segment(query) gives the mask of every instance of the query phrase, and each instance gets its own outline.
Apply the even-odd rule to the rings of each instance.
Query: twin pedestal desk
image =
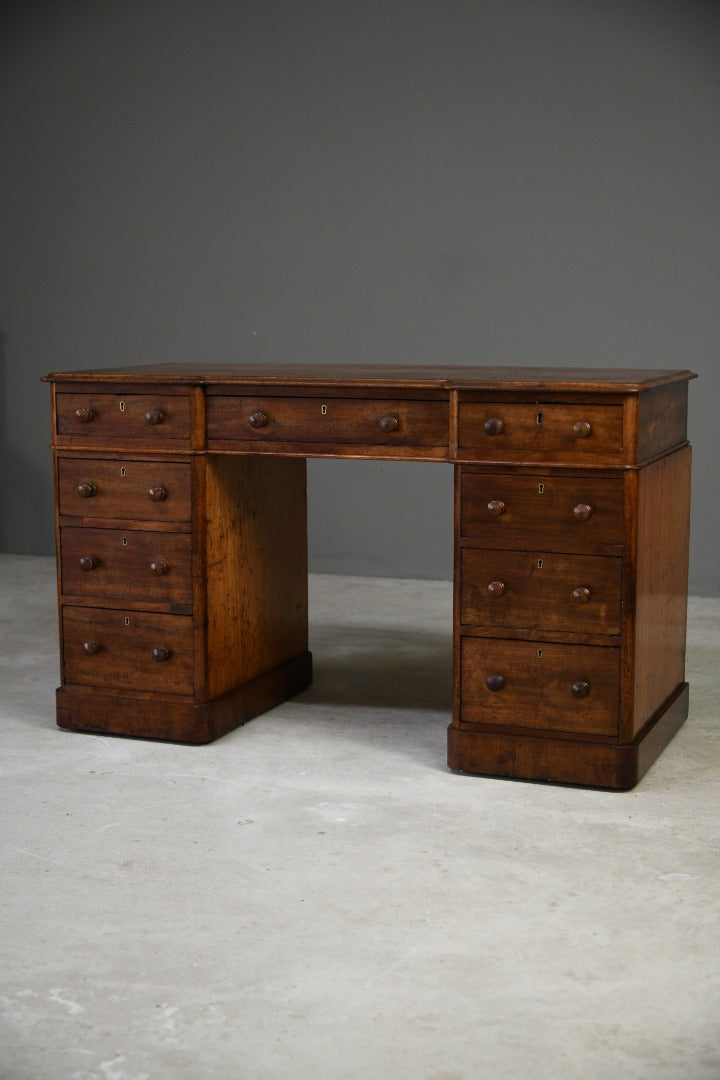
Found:
[[[196,743],[209,742],[296,693],[312,680],[307,645],[306,457],[393,459],[452,463],[455,477],[454,704],[448,735],[449,767],[472,773],[628,789],[635,784],[687,717],[689,691],[684,679],[691,451],[686,439],[688,371],[382,366],[169,366],[51,374],[62,678],[57,694],[57,723],[66,729]]]

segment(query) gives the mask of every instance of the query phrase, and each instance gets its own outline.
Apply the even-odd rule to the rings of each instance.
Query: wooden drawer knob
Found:
[[[89,555],[79,558],[79,564],[81,570],[88,572],[94,570],[98,565],[99,561],[95,555]]]
[[[153,426],[158,425],[163,423],[165,419],[165,413],[160,409],[151,409],[145,415],[145,420],[148,425]]]
[[[163,646],[153,648],[152,652],[152,656],[155,661],[162,662],[169,660],[171,653],[167,647]]]
[[[94,418],[94,412],[92,408],[82,407],[75,410],[75,416],[78,421],[82,423],[90,423]]]
[[[164,501],[167,497],[167,492],[165,488],[161,486],[156,486],[148,489],[148,497],[151,501],[156,502]]]
[[[251,414],[248,420],[249,423],[252,428],[257,429],[267,426],[268,422],[268,417],[263,411],[256,411]]]
[[[503,676],[498,674],[487,677],[486,684],[489,690],[495,692],[501,691],[505,686],[505,680]]]
[[[484,425],[484,429],[487,435],[492,436],[500,435],[504,429],[504,424],[501,418],[492,417],[485,421]]]
[[[592,516],[593,510],[592,506],[588,504],[582,503],[575,506],[573,510],[573,514],[576,519],[580,521],[586,521]]]
[[[575,698],[580,699],[586,697],[590,691],[590,685],[587,681],[581,680],[573,683],[572,686],[572,693]]]
[[[572,601],[578,604],[584,604],[590,601],[591,595],[590,589],[586,587],[576,587],[572,593]]]
[[[487,503],[487,510],[490,516],[494,517],[498,517],[504,514],[506,509],[504,500],[494,499]]]
[[[491,581],[487,587],[487,591],[490,596],[494,598],[502,596],[505,593],[506,587],[504,583],[500,581]]]
[[[167,574],[169,569],[168,564],[163,560],[157,560],[150,563],[150,571],[156,576],[163,576]]]
[[[89,657],[95,655],[99,652],[101,647],[100,643],[94,640],[90,640],[83,643],[82,647],[84,655]]]
[[[97,489],[95,485],[92,481],[86,481],[80,483],[77,488],[77,493],[80,498],[89,498],[94,497],[97,493]]]
[[[397,431],[399,427],[399,421],[397,416],[393,415],[386,415],[381,418],[379,422],[379,426],[384,433],[391,433]]]
[[[572,428],[573,434],[576,438],[586,438],[591,434],[592,426],[590,422],[584,421],[578,421],[574,423]]]

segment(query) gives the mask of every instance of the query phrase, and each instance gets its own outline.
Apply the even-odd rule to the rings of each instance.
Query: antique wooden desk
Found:
[[[62,684],[57,691],[57,722],[62,728],[197,743],[210,741],[294,694],[311,682],[311,657],[307,649],[306,460],[307,456],[452,462],[455,476],[454,709],[448,733],[448,765],[467,772],[622,788],[633,786],[687,717],[688,689],[684,675],[691,451],[686,439],[688,371],[382,366],[162,366],[52,374]]]

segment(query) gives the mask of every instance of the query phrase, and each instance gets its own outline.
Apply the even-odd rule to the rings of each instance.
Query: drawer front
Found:
[[[617,478],[551,476],[538,474],[505,475],[464,468],[461,475],[461,535],[466,538],[478,538],[490,548],[535,549],[573,553],[602,553],[623,543],[623,479]]]
[[[463,624],[593,634],[619,634],[621,629],[621,559],[610,557],[556,554],[543,552],[520,552],[465,548],[461,554],[461,620]]]
[[[191,516],[191,469],[189,464],[158,461],[118,461],[99,458],[84,459],[65,457],[58,461],[58,502],[60,514],[93,518],[133,520],[189,521]]]
[[[189,397],[184,395],[115,394],[111,393],[78,393],[58,391],[56,395],[56,434],[69,444],[91,441],[96,445],[126,444],[130,440],[135,445],[145,447],[188,444],[190,432],[190,416]]]
[[[63,670],[65,683],[93,686],[115,686],[126,689],[189,695],[193,690],[193,638],[192,617],[186,616],[64,606],[62,615],[63,629]]]
[[[380,399],[302,398],[227,396],[209,396],[207,404],[207,435],[209,448],[215,442],[236,441],[358,445],[391,447],[420,446],[448,448],[449,407],[447,402]]]
[[[189,533],[171,533],[72,527],[61,528],[61,588],[64,595],[188,605],[192,604],[191,538]]]
[[[623,445],[623,405],[611,405],[461,402],[459,408],[459,449],[487,461],[548,460],[581,462],[599,460],[615,463],[622,459]]]
[[[609,736],[617,736],[619,720],[619,648],[557,644],[464,637],[461,645],[462,722]]]

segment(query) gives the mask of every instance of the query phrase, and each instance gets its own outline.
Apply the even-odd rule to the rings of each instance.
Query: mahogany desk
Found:
[[[691,451],[686,439],[688,371],[382,366],[172,366],[51,374],[62,680],[57,693],[57,722],[62,728],[198,743],[212,740],[296,693],[312,680],[307,646],[306,457],[434,460],[453,464],[455,477],[454,704],[448,735],[449,767],[475,773],[629,789],[637,782],[688,715],[688,688],[684,679]]]

